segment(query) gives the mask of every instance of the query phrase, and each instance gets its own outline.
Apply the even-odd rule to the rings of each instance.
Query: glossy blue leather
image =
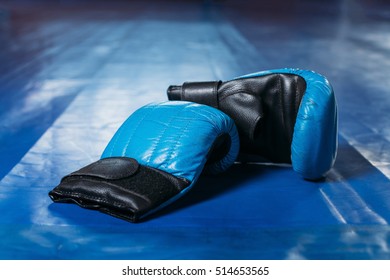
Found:
[[[264,71],[253,73],[238,78],[245,78],[262,76],[274,73],[284,73],[298,75],[302,77],[306,82],[306,90],[303,96],[299,109],[294,129],[293,138],[291,146],[291,157],[293,169],[305,178],[314,180],[323,177],[333,166],[337,154],[338,138],[337,140],[338,125],[337,105],[333,88],[325,77],[313,71],[289,68]]]
[[[202,171],[213,144],[217,137],[224,134],[229,134],[231,141],[229,152],[220,160],[207,167],[207,172],[217,173],[227,169],[236,159],[239,148],[239,138],[234,122],[224,113],[209,106],[186,102],[163,102],[149,104],[137,110],[125,121],[112,138],[102,154],[102,158],[117,156],[122,156],[134,158],[141,164],[165,171],[177,177],[185,178],[194,183]]]

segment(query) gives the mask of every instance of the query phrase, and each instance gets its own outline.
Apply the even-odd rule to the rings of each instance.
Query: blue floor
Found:
[[[383,1],[344,0],[320,1],[305,0],[285,1],[146,1],[57,1],[0,1],[0,120],[0,259],[390,259],[390,3]],[[323,182],[305,182],[288,166],[258,165],[235,165],[227,174],[211,177],[202,176],[194,189],[179,201],[141,223],[132,224],[95,211],[87,210],[74,205],[53,204],[47,194],[63,176],[98,159],[107,143],[120,125],[134,110],[150,102],[166,100],[166,87],[186,81],[228,79],[252,72],[283,67],[311,69],[327,76],[334,88],[339,106],[339,150],[335,166]]]

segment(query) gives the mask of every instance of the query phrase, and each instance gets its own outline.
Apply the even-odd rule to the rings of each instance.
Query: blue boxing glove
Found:
[[[86,208],[95,209],[119,218],[135,222],[178,199],[192,188],[202,172],[215,173],[222,172],[235,162],[239,149],[239,142],[238,133],[232,119],[222,112],[209,106],[180,101],[146,105],[134,112],[122,125],[115,134],[105,149],[100,160],[64,177],[59,185],[48,194],[54,202],[61,202],[74,203]]]
[[[225,82],[220,81],[208,82],[187,82],[180,86],[170,86],[167,91],[169,100],[186,100],[212,106],[221,110],[231,117],[235,122],[239,131],[241,146],[240,150],[241,158],[248,158],[248,155],[256,155],[276,163],[292,163],[293,168],[306,179],[315,180],[322,178],[330,170],[334,163],[337,151],[337,134],[338,124],[336,100],[332,87],[326,78],[312,71],[286,68],[255,73],[247,75]]]

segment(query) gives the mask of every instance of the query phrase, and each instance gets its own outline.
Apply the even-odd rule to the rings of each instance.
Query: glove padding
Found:
[[[187,82],[180,86],[170,86],[167,91],[169,100],[185,100],[208,105],[220,109],[231,117],[235,122],[239,132],[241,144],[240,153],[243,159],[247,155],[256,155],[276,163],[292,163],[293,169],[307,179],[315,180],[322,178],[330,170],[334,163],[337,151],[337,108],[333,89],[326,78],[312,71],[293,69],[280,69],[249,74],[226,82],[219,81],[209,82]]]
[[[135,112],[122,124],[109,143],[103,153],[101,159],[64,177],[59,185],[52,190],[49,194],[53,201],[58,202],[75,203],[82,207],[97,210],[132,222],[136,222],[144,217],[173,202],[187,192],[194,185],[202,171],[210,173],[218,173],[223,171],[233,164],[238,154],[239,148],[238,134],[233,121],[223,112],[208,106],[187,102],[166,102],[146,105]]]

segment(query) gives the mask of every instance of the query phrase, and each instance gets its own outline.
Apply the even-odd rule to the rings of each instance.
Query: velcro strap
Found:
[[[100,160],[78,170],[66,176],[65,178],[73,176],[87,176],[110,180],[123,179],[129,177],[133,175],[137,172],[139,168],[139,164],[135,159],[131,158],[111,157],[104,160]]]
[[[218,88],[222,81],[212,81],[210,82],[187,82],[183,84],[182,88],[183,100],[191,101],[196,103],[208,105],[215,108],[218,108],[218,96],[217,94]]]
[[[82,207],[96,210],[133,222],[138,221],[143,215],[156,208],[179,193],[191,184],[185,179],[176,177],[166,172],[153,168],[139,164],[135,159],[123,157],[113,157],[99,160],[83,168],[64,177],[58,186],[53,189],[49,194],[52,200],[56,202],[74,203]]]

